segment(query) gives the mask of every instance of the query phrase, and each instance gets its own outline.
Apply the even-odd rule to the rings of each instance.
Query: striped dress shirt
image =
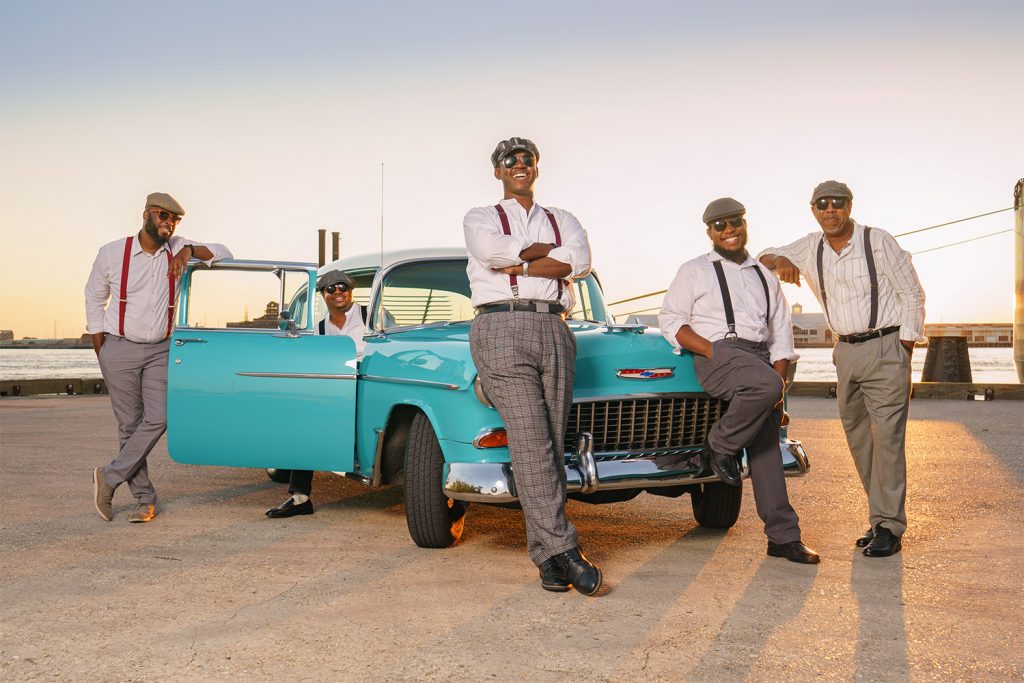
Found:
[[[871,246],[877,271],[879,308],[876,329],[899,325],[900,340],[924,341],[923,332],[925,295],[911,260],[911,255],[900,247],[894,237],[884,230],[871,228]],[[835,334],[846,335],[867,332],[869,327],[871,297],[870,278],[864,251],[864,226],[855,222],[853,236],[837,254],[825,240],[823,254],[822,269],[827,301],[827,322]],[[771,247],[758,254],[758,258],[766,254],[786,257],[798,267],[820,303],[822,299],[817,269],[817,248],[824,235],[820,230],[783,247]]]

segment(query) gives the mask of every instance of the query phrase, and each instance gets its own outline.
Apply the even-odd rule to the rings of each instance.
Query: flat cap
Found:
[[[343,283],[348,285],[350,289],[354,289],[356,285],[354,280],[350,276],[344,272],[339,270],[331,270],[319,276],[316,286],[318,292],[330,285],[335,285]]]
[[[746,209],[740,202],[730,197],[723,197],[715,200],[709,203],[703,214],[702,222],[706,224],[715,220],[726,217],[745,214]]]
[[[846,184],[835,180],[827,180],[816,186],[812,194],[811,202],[812,204],[822,197],[844,197],[852,201],[853,197],[852,192]]]
[[[491,162],[493,167],[497,168],[501,160],[506,156],[517,151],[530,151],[539,163],[539,152],[537,147],[531,140],[518,137],[512,137],[498,143],[491,155]]]
[[[181,204],[170,195],[166,193],[156,192],[148,195],[146,201],[146,207],[157,207],[174,213],[180,216],[185,216],[185,211]]]

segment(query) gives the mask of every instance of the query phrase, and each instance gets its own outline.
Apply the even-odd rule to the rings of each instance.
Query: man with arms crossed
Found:
[[[831,180],[819,184],[812,193],[811,211],[822,229],[783,247],[767,248],[758,258],[783,281],[799,285],[801,271],[821,305],[828,323],[838,340],[833,353],[838,379],[837,397],[842,424],[869,503],[869,530],[855,542],[868,557],[885,557],[901,551],[901,538],[907,526],[905,507],[906,484],[905,433],[909,407],[911,360],[915,341],[922,341],[925,296],[908,252],[901,249],[892,235],[878,228],[867,228],[851,219],[852,193],[846,184]]]
[[[505,423],[516,487],[524,514],[529,555],[539,569],[543,589],[564,592],[571,586],[585,595],[593,595],[601,585],[602,573],[579,552],[577,530],[565,517],[566,487],[564,440],[571,405],[575,370],[576,342],[563,317],[574,306],[570,279],[586,276],[590,270],[590,249],[586,233],[572,213],[556,208],[545,208],[533,203],[533,186],[538,174],[539,149],[530,140],[515,137],[499,142],[491,157],[495,178],[501,181],[505,194],[497,205],[470,209],[463,222],[469,260],[467,269],[472,291],[471,300],[478,314],[471,324],[470,349],[485,391]]]
[[[137,503],[127,521],[142,523],[151,521],[156,513],[156,492],[148,476],[147,456],[166,428],[166,400],[168,351],[181,275],[190,258],[196,258],[209,263],[232,256],[224,245],[198,243],[173,234],[185,212],[181,205],[167,193],[152,193],[147,197],[141,230],[133,236],[116,240],[100,248],[85,288],[87,323],[118,424],[120,448],[118,456],[107,465],[93,470],[94,502],[97,513],[105,521],[112,521],[112,498],[116,488],[126,481]]]
[[[332,336],[348,336],[354,340],[357,360],[361,359],[366,345],[364,338],[366,330],[361,307],[354,305],[353,294],[355,283],[351,277],[342,271],[334,270],[325,273],[319,277],[316,287],[323,297],[327,310],[327,316],[317,325],[317,334]],[[268,518],[276,519],[302,515],[310,515],[314,513],[314,507],[310,499],[313,475],[313,471],[303,470],[291,470],[288,490],[291,496],[279,506],[267,510],[265,514]]]
[[[696,376],[706,392],[716,398],[729,401],[729,407],[708,433],[704,449],[707,463],[727,485],[742,486],[739,462],[742,450],[746,448],[758,516],[762,519],[768,541],[767,554],[806,564],[818,564],[820,556],[801,542],[798,516],[789,502],[779,444],[779,430],[785,381],[790,361],[795,359],[789,309],[778,282],[746,252],[747,228],[744,205],[732,198],[721,198],[709,203],[702,217],[714,250],[683,264],[665,295],[658,323],[666,340],[693,353]]]

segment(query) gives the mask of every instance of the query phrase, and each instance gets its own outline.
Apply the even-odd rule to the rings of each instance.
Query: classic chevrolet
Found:
[[[356,280],[355,298],[367,311],[366,349],[358,363],[351,338],[314,334],[324,303],[314,293],[318,267],[304,263],[228,260],[209,266],[193,261],[185,273],[169,359],[168,446],[172,459],[182,463],[265,468],[271,476],[288,469],[333,471],[373,487],[404,483],[407,524],[413,542],[422,547],[447,547],[461,536],[468,503],[516,504],[517,494],[504,425],[482,388],[468,347],[470,321],[473,316],[464,249],[436,249],[388,253],[341,259],[319,269],[343,269]],[[696,522],[707,528],[729,528],[737,521],[743,492],[701,469],[699,454],[706,433],[727,406],[704,393],[696,380],[690,353],[673,349],[657,331],[640,324],[618,325],[607,311],[597,276],[593,274],[572,283],[577,304],[567,321],[579,345],[572,407],[565,442],[565,467],[570,498],[593,503],[620,502],[644,493],[675,497],[689,493]],[[784,428],[780,447],[787,475],[803,475],[810,467],[800,442],[789,439]],[[231,311],[268,301],[266,316],[221,324]]]

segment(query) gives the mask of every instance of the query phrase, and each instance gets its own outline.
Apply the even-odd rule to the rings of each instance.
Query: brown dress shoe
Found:
[[[820,562],[820,557],[816,552],[807,547],[800,541],[794,541],[782,544],[776,544],[770,541],[768,542],[767,555],[775,557],[783,557],[789,561],[806,564],[816,564]]]
[[[101,519],[108,522],[112,521],[112,498],[115,490],[107,483],[103,474],[102,467],[96,467],[93,472],[94,494],[94,506]]]
[[[146,523],[151,521],[155,516],[156,513],[154,504],[149,504],[137,503],[133,511],[127,516],[127,520],[132,523]]]

